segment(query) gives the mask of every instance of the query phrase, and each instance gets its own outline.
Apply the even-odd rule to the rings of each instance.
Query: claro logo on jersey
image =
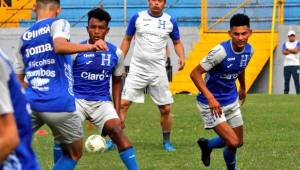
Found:
[[[45,34],[50,33],[50,27],[48,24],[47,26],[40,28],[37,30],[27,31],[24,33],[22,37],[24,41],[25,40],[28,41],[33,39],[41,35]]]
[[[81,73],[81,77],[87,80],[105,80],[103,79],[108,78],[110,77],[110,73],[108,71],[102,70],[102,73],[98,74],[96,74],[89,72],[83,72]]]

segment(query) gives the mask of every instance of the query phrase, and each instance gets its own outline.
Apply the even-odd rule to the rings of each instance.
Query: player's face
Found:
[[[104,40],[106,35],[109,31],[109,27],[107,25],[106,21],[99,21],[99,20],[95,18],[91,18],[88,25],[87,30],[87,31],[89,34],[90,39],[90,43],[94,43],[98,40],[100,39]]]
[[[161,15],[162,12],[164,8],[165,4],[166,1],[164,0],[148,0],[149,7],[151,12],[151,14],[156,16],[157,15]]]
[[[238,52],[243,50],[245,46],[248,41],[248,39],[252,33],[252,30],[247,26],[234,26],[228,31],[229,35],[232,39],[232,41],[233,49]]]
[[[295,35],[292,35],[288,36],[288,38],[290,42],[294,42],[296,40],[296,36]]]

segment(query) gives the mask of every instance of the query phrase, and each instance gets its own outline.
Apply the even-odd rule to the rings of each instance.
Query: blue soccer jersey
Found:
[[[80,99],[84,99],[90,101],[111,101],[110,94],[110,81],[112,74],[115,76],[121,76],[124,71],[123,58],[121,50],[117,48],[113,45],[109,43],[107,43],[109,50],[107,51],[102,51],[92,52],[94,51],[86,52],[82,52],[77,54],[74,61],[73,66],[74,85],[74,89],[75,97]],[[81,43],[87,43],[87,40]]]
[[[75,103],[73,91],[72,62],[71,55],[62,55],[55,53],[54,49],[53,40],[56,38],[61,38],[70,39],[69,30],[70,26],[68,22],[65,20],[54,18],[50,18],[44,20],[38,21],[32,26],[22,35],[21,40],[19,63],[17,67],[17,74],[24,73],[28,82],[28,87],[26,90],[26,96],[33,110],[41,112],[70,112],[75,110]]]
[[[1,89],[0,98],[0,115],[10,113],[14,113],[15,118],[19,136],[20,142],[17,147],[7,158],[0,166],[0,170],[38,170],[40,169],[36,158],[31,146],[32,133],[31,120],[30,116],[27,110],[27,104],[24,96],[21,90],[21,87],[11,66],[7,58],[4,53],[0,49],[0,91]]]
[[[234,102],[237,100],[238,94],[235,82],[241,72],[243,72],[252,56],[253,52],[251,45],[247,43],[243,51],[238,53],[232,49],[232,44],[231,39],[227,41],[222,43],[215,47],[209,52],[208,56],[204,58],[200,64],[207,72],[205,79],[206,85],[207,87],[221,105],[221,106],[225,106]],[[204,104],[208,104],[207,100],[203,94],[199,93],[197,97],[198,101]]]

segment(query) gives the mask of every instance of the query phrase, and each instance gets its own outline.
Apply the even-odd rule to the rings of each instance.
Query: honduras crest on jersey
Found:
[[[57,18],[51,18],[39,21],[29,28],[21,37],[22,43],[20,50],[25,67],[24,71],[29,85],[26,91],[26,96],[33,110],[44,112],[69,112],[75,110],[75,104],[73,94],[73,87],[72,68],[71,66],[72,60],[70,55],[61,55],[55,53],[53,45],[53,38],[51,35],[51,27],[54,22],[58,20]]]
[[[84,99],[90,101],[111,101],[110,94],[110,80],[114,70],[118,63],[118,56],[116,53],[117,48],[113,44],[107,43],[109,51],[100,51],[94,52],[92,51],[88,52],[84,52],[78,53],[73,64],[74,88],[75,97],[77,98]],[[87,44],[87,41],[84,41],[83,44]]]
[[[253,52],[251,45],[247,43],[243,51],[238,53],[238,52],[233,51],[231,41],[230,40],[223,42],[211,51],[209,53],[206,58],[204,64],[202,61],[201,65],[204,67],[210,68],[205,76],[205,80],[207,88],[211,91],[214,96],[222,106],[225,106],[232,103],[236,101],[238,94],[235,82],[238,77],[245,69],[252,56]],[[208,104],[207,99],[202,95],[204,94],[198,93],[197,100],[202,103]],[[218,63],[211,68],[209,63]]]

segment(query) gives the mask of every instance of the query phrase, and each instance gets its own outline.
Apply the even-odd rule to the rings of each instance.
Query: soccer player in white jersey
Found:
[[[228,170],[236,170],[236,152],[237,148],[242,146],[243,142],[243,121],[240,109],[239,101],[240,99],[242,105],[246,98],[245,77],[245,69],[253,53],[251,45],[247,43],[252,32],[250,28],[250,20],[248,16],[243,14],[235,14],[230,21],[230,29],[228,32],[231,39],[223,42],[213,48],[201,62],[191,73],[191,78],[196,86],[200,91],[197,97],[197,106],[203,119],[206,129],[213,129],[218,135],[218,137],[208,139],[199,137],[198,144],[202,152],[202,161],[205,166],[209,166],[210,162],[210,155],[213,149],[218,148],[224,148],[223,155]],[[237,91],[236,82],[235,84],[237,78],[240,85],[239,92]],[[205,80],[201,77],[205,72],[206,74]]]
[[[168,151],[174,151],[175,149],[170,141],[170,134],[172,126],[172,122],[171,105],[173,101],[172,95],[169,89],[168,79],[165,68],[166,58],[166,48],[168,39],[171,38],[173,42],[176,52],[179,57],[179,70],[183,69],[185,64],[184,49],[180,37],[178,26],[174,18],[163,12],[164,7],[166,3],[166,0],[148,0],[149,9],[138,13],[133,16],[130,21],[124,38],[121,45],[121,49],[126,56],[130,46],[131,41],[134,35],[135,37],[135,44],[133,54],[131,60],[129,72],[122,92],[121,108],[120,117],[124,128],[125,126],[124,122],[125,120],[126,114],[132,102],[140,103],[144,103],[144,89],[148,86],[151,98],[158,107],[161,114],[161,119],[160,119],[163,135],[163,148]]]
[[[25,95],[30,104],[32,111],[32,127],[34,131],[40,128],[43,124],[47,124],[53,133],[54,139],[54,163],[53,170],[70,170],[74,169],[82,154],[82,135],[83,131],[80,117],[75,112],[75,100],[73,92],[72,59],[70,53],[74,53],[86,51],[107,49],[106,44],[102,39],[93,44],[78,44],[69,42],[70,36],[70,24],[65,20],[56,18],[61,9],[59,0],[37,0],[35,10],[37,18],[37,22],[32,25],[21,37],[20,49],[16,69],[18,74],[18,78],[26,89]],[[24,78],[26,78],[28,85],[25,83]]]
[[[1,49],[0,50],[0,115],[0,170],[40,170],[36,157],[31,146],[32,136],[31,121],[30,116],[27,109],[27,103],[24,95],[21,90],[21,85],[17,79],[12,66],[9,58],[5,55]]]
[[[101,134],[108,135],[117,146],[119,151],[120,157],[124,163],[128,170],[137,170],[138,168],[134,150],[131,143],[124,133],[121,127],[121,123],[118,115],[120,111],[121,90],[122,84],[122,75],[124,71],[124,58],[121,50],[112,44],[107,42],[108,51],[96,51],[98,52],[91,51],[78,53],[75,57],[73,65],[74,87],[74,92],[76,100],[76,113],[78,113],[83,122],[86,118],[95,125]],[[89,34],[89,39],[82,42],[82,44],[92,44],[100,39],[105,40],[105,37],[109,31],[109,27],[108,26],[111,19],[110,15],[105,11],[99,8],[96,8],[88,12],[88,22],[87,31]],[[112,77],[112,92],[113,104],[110,95],[110,81]]]

